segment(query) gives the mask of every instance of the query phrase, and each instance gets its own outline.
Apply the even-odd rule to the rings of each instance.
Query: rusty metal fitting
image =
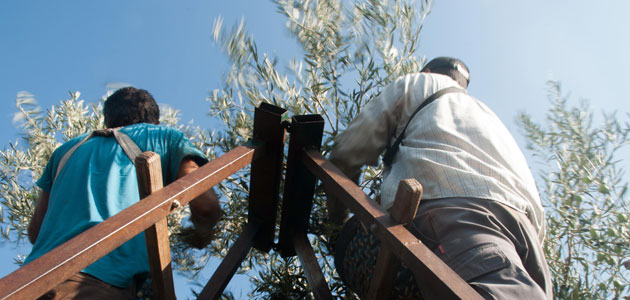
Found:
[[[171,210],[174,210],[180,207],[181,205],[181,203],[176,199],[172,202],[171,206]]]

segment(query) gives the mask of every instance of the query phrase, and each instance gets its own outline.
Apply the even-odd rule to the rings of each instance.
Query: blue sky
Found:
[[[47,108],[67,97],[69,91],[81,91],[81,97],[90,103],[104,96],[107,84],[126,83],[149,90],[157,100],[182,111],[183,121],[193,119],[202,126],[211,127],[214,122],[206,116],[207,105],[204,101],[209,92],[221,86],[221,76],[227,69],[227,59],[211,41],[211,31],[214,19],[221,14],[228,26],[244,17],[249,31],[254,35],[260,50],[276,54],[287,59],[298,53],[298,48],[288,36],[283,20],[270,1],[182,1],[178,2],[156,1],[20,1],[0,1],[0,125],[3,129],[0,133],[3,148],[19,136],[11,121],[15,108],[14,101],[19,90],[33,93],[42,107]],[[628,14],[630,2],[621,0],[586,1],[576,0],[493,1],[487,0],[436,1],[421,33],[419,54],[429,58],[446,55],[458,57],[465,61],[471,70],[470,93],[483,101],[498,114],[520,143],[524,144],[514,120],[516,113],[526,111],[541,121],[548,106],[545,82],[550,79],[562,81],[564,92],[571,92],[572,104],[583,98],[589,99],[595,112],[617,110],[622,118],[630,109],[624,89],[630,68],[630,40]],[[17,252],[29,252],[29,245],[18,248],[0,241],[0,277],[16,268],[10,263]],[[185,284],[178,284],[180,299],[186,292]]]

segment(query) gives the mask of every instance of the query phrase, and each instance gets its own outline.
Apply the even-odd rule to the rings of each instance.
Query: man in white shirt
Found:
[[[466,92],[470,77],[468,69],[460,60],[447,57],[438,57],[427,64],[421,72],[401,77],[383,89],[381,93],[366,105],[343,133],[337,136],[329,159],[350,178],[358,178],[363,165],[376,165],[381,152],[388,149],[381,190],[381,206],[387,210],[392,206],[399,181],[408,178],[416,178],[423,185],[423,199],[414,222],[416,235],[455,271],[484,297],[490,299],[543,299],[552,297],[549,271],[541,246],[544,235],[544,213],[533,177],[522,153],[506,127],[489,108]],[[329,201],[329,213],[332,221],[340,223],[347,214],[332,197]],[[343,270],[350,260],[337,264]],[[425,291],[420,289],[425,298],[431,298]]]

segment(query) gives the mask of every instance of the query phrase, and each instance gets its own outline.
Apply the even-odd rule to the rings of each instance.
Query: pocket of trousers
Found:
[[[424,213],[419,216],[412,222],[405,227],[410,231],[410,232],[431,250],[439,256],[441,255],[437,251],[437,249],[440,244],[438,236],[436,231],[434,227],[434,221],[435,215],[432,210]]]
[[[449,259],[446,263],[461,277],[466,281],[468,281],[484,275],[507,267],[511,265],[511,263],[497,245],[492,243],[488,243],[477,246]]]

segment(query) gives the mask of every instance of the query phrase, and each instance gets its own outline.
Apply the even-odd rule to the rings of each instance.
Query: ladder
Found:
[[[297,256],[316,299],[334,299],[307,236],[309,219],[316,185],[319,179],[329,195],[333,195],[354,213],[364,225],[375,229],[376,235],[382,242],[369,290],[369,299],[387,299],[398,264],[403,263],[413,272],[416,280],[430,286],[441,299],[482,299],[477,292],[436,256],[405,227],[414,218],[422,193],[422,186],[414,179],[401,181],[391,214],[384,210],[320,153],[324,122],[320,115],[294,115],[288,123],[285,109],[264,102],[255,109],[253,139],[213,160],[191,173],[162,188],[161,169],[159,155],[147,151],[136,159],[136,164],[141,201],[87,230],[35,260],[23,266],[0,280],[0,299],[35,299],[140,233],[145,232],[155,299],[175,299],[166,216],[174,210],[182,206],[238,171],[251,164],[248,222],[199,295],[197,299],[218,299],[252,247],[267,253],[272,249],[279,224],[277,249],[283,257]],[[290,134],[280,220],[277,224],[286,131]]]

